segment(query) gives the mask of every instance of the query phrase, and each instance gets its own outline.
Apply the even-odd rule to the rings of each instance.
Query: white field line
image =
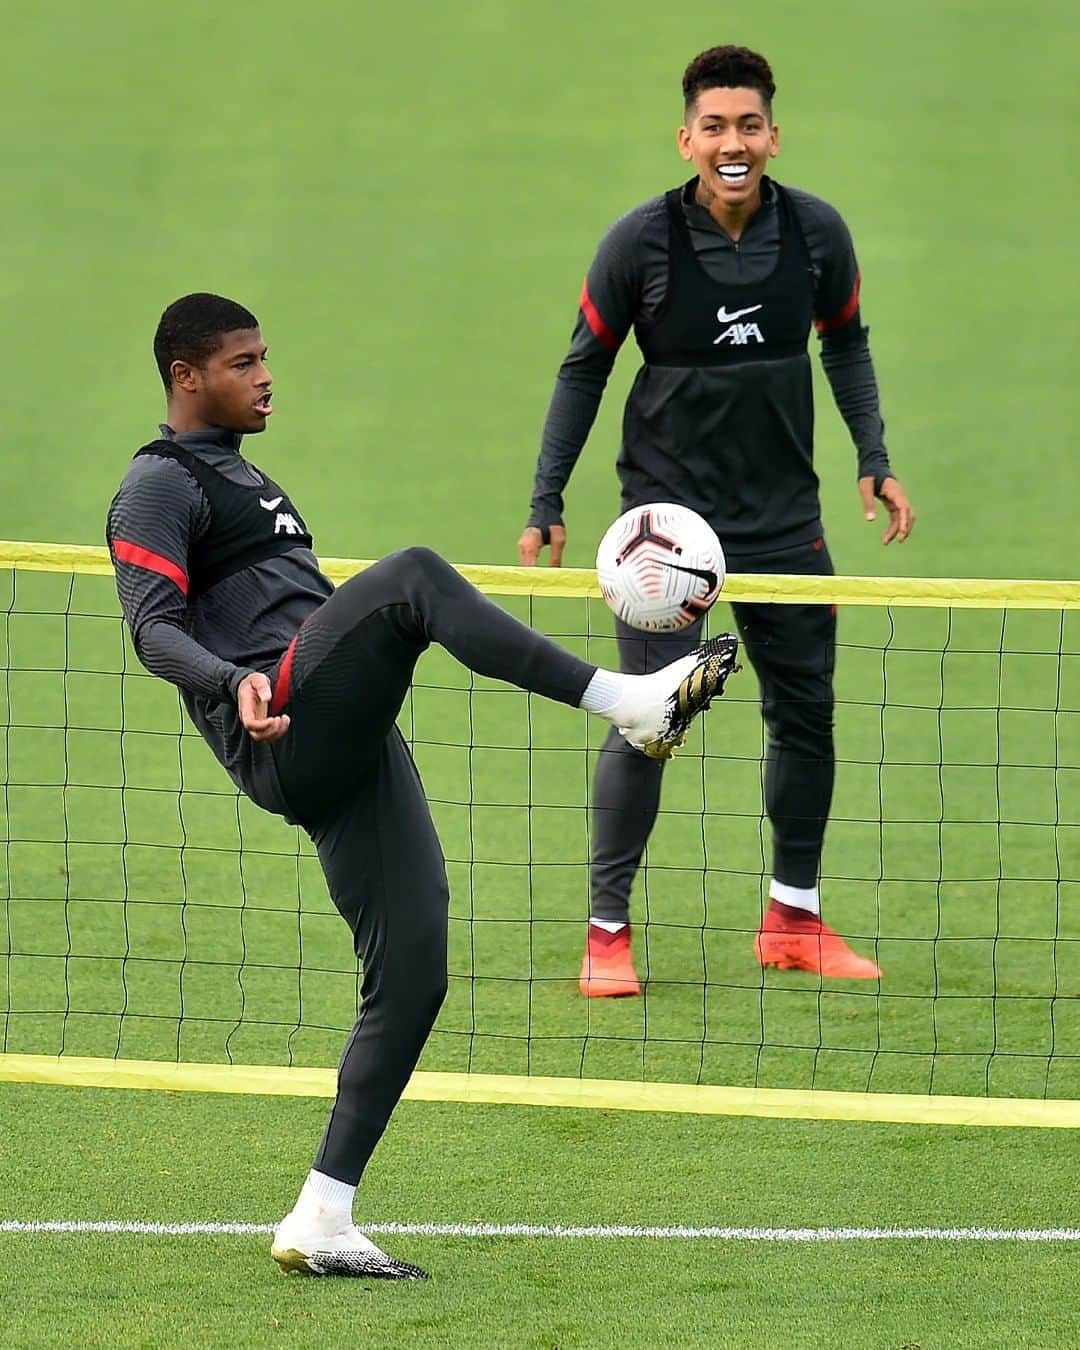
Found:
[[[590,1226],[466,1223],[388,1223],[361,1224],[364,1233],[377,1235],[457,1237],[521,1237],[559,1239],[593,1238],[612,1239],[715,1240],[719,1241],[793,1243],[917,1240],[940,1242],[1080,1242],[1080,1228],[1013,1229],[988,1227],[797,1227],[783,1228],[712,1226],[703,1227],[598,1225]],[[173,1236],[234,1236],[269,1235],[275,1230],[272,1224],[214,1222],[162,1223],[131,1221],[36,1221],[0,1220],[0,1234],[79,1234]]]

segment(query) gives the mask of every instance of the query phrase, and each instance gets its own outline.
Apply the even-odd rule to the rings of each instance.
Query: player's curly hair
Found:
[[[760,93],[771,121],[771,107],[776,87],[769,63],[762,55],[743,46],[723,45],[704,50],[691,61],[684,72],[682,84],[686,111],[688,118],[701,92],[711,88],[752,88]]]
[[[156,363],[166,391],[171,392],[171,364],[178,360],[197,366],[203,365],[211,355],[221,347],[224,334],[237,330],[258,328],[258,321],[250,311],[232,300],[210,293],[193,293],[175,300],[163,312],[155,333],[153,346]]]

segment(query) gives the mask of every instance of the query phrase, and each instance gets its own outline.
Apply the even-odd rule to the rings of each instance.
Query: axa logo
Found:
[[[284,499],[281,495],[270,499],[259,498],[259,504],[264,510],[275,513],[274,535],[283,533],[290,536],[304,534],[303,528],[292,513],[277,511]]]
[[[753,322],[740,322],[747,316],[761,310],[764,306],[760,304],[729,312],[724,305],[717,310],[717,321],[728,326],[713,340],[713,346],[724,343],[734,346],[747,345],[752,342],[760,344],[765,342],[759,323]]]

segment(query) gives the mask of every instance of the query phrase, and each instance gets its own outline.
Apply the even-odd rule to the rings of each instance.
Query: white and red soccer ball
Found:
[[[646,632],[676,632],[704,617],[718,597],[726,576],[723,550],[715,533],[703,518],[688,508],[670,503],[652,503],[628,510],[611,525],[600,542],[596,563],[601,590],[610,609],[627,625]]]

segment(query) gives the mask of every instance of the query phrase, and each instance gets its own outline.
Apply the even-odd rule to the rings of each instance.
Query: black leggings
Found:
[[[414,548],[397,552],[344,584],[307,620],[272,675],[275,708],[288,710],[291,728],[273,747],[274,763],[289,813],[314,840],[334,904],[348,923],[363,967],[362,1006],[340,1062],[337,1095],[314,1166],[344,1182],[357,1183],[413,1070],[445,995],[448,892],[443,856],[415,764],[395,724],[419,655],[435,641],[469,668],[576,707],[595,670],[491,603],[430,549]]]
[[[800,888],[816,886],[835,773],[833,738],[833,678],[836,644],[836,615],[832,606],[733,603],[732,608],[746,654],[758,675],[763,716],[768,730],[764,795],[773,835],[773,875],[776,880]],[[593,846],[591,876],[591,916],[609,921],[629,921],[629,894],[659,808],[663,764],[634,752],[614,730],[607,737],[598,760],[594,786]],[[648,637],[620,623],[616,625],[622,670],[633,673],[652,671],[693,649],[701,639],[701,624],[677,634]],[[832,563],[823,540],[768,555],[728,557],[730,571],[833,575]]]

